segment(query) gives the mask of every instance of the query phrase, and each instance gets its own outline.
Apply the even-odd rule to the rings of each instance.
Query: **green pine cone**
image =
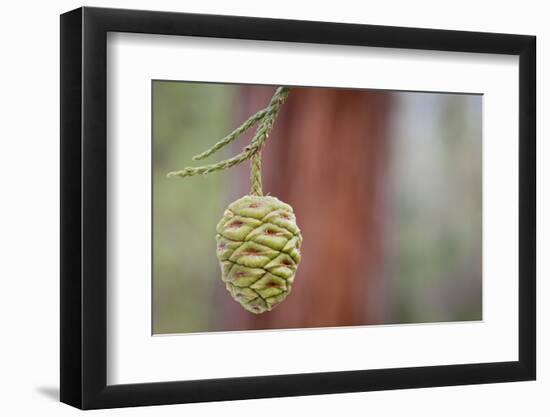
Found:
[[[247,195],[230,204],[217,226],[217,255],[220,262],[222,277],[231,296],[250,312],[258,314],[271,310],[285,299],[291,290],[297,268],[301,258],[299,247],[303,240],[296,222],[292,207],[271,196],[255,196]]]

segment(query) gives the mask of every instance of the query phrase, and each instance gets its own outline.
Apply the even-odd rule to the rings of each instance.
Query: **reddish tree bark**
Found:
[[[387,130],[387,117],[390,101],[389,93],[376,91],[312,88],[293,88],[286,103],[283,107],[263,151],[264,193],[273,195],[293,206],[303,235],[302,258],[292,292],[284,302],[271,312],[256,316],[245,311],[228,297],[224,327],[232,329],[294,328],[371,324],[380,322],[381,302],[383,291],[383,222],[385,202],[384,189],[388,149]],[[274,91],[274,87],[243,87],[243,117],[265,107]]]

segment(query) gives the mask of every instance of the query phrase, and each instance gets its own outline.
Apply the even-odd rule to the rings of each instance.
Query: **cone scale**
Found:
[[[290,293],[301,257],[300,252],[302,238],[292,207],[272,196],[259,196],[247,195],[230,204],[216,227],[217,255],[221,267],[222,279],[233,299],[251,313],[258,314],[270,311],[282,302]]]

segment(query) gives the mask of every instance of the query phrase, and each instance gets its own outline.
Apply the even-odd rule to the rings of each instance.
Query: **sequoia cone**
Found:
[[[217,226],[217,256],[220,262],[222,277],[231,296],[247,310],[253,313],[258,314],[271,310],[285,299],[291,290],[298,265],[301,257],[300,250],[302,239],[292,207],[271,196],[257,196],[247,195],[230,204]]]

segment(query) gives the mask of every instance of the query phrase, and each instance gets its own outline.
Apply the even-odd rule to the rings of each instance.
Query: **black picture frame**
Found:
[[[318,22],[83,7],[61,15],[61,337],[61,401],[82,409],[90,409],[335,393],[533,380],[536,376],[536,146],[535,138],[536,76],[536,40],[533,36]],[[282,375],[119,385],[107,385],[107,285],[106,260],[107,230],[106,40],[108,32],[122,32],[345,45],[517,55],[519,62],[519,361],[505,362]]]

